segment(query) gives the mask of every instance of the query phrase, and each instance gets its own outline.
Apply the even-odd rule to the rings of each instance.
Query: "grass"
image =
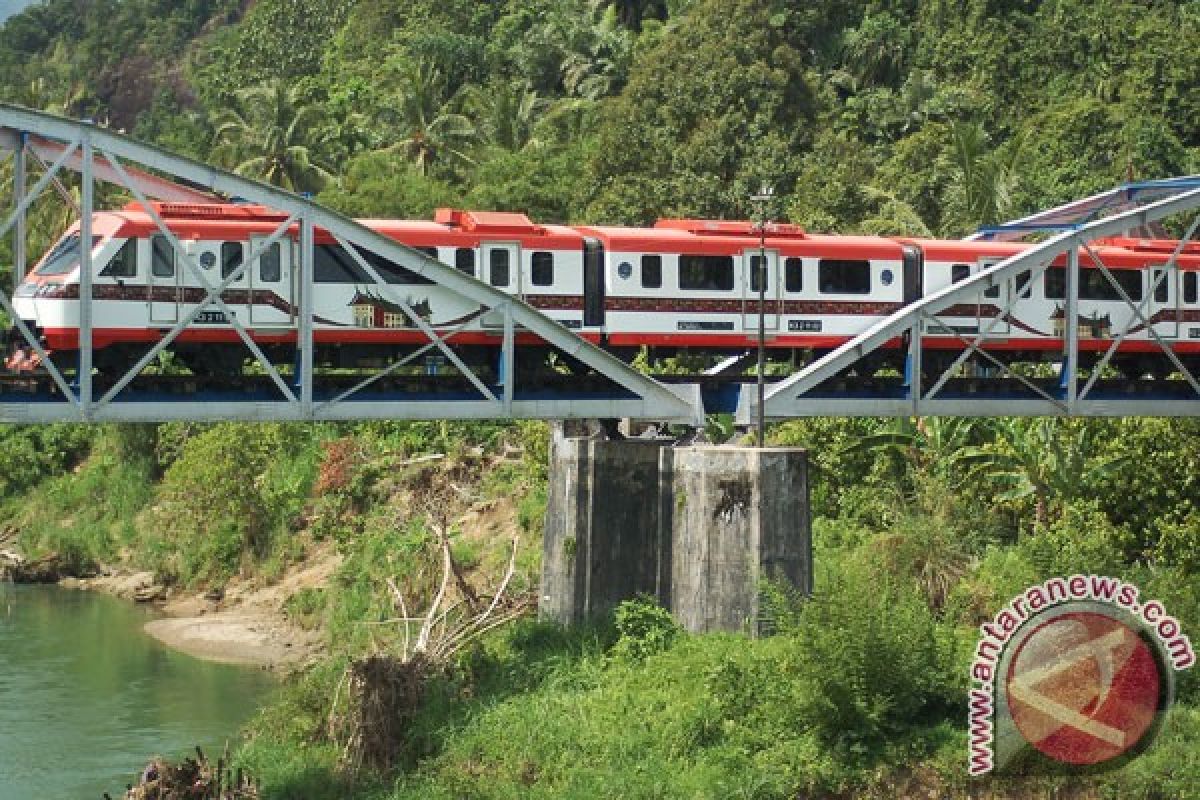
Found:
[[[21,531],[21,544],[33,555],[54,550],[80,569],[129,554],[137,564],[189,584],[220,583],[236,571],[269,582],[302,557],[308,537],[332,539],[345,559],[329,588],[298,591],[286,603],[287,614],[303,627],[325,626],[334,656],[301,678],[250,726],[238,760],[263,782],[265,798],[339,798],[740,797],[964,795],[964,679],[978,620],[1025,586],[1075,565],[1119,573],[1162,601],[1190,632],[1200,627],[1200,588],[1183,566],[1124,564],[1125,532],[1110,525],[1095,504],[1068,508],[1059,525],[1013,544],[970,538],[914,505],[814,521],[818,592],[810,603],[791,604],[777,592],[773,637],[689,636],[664,628],[661,614],[638,607],[615,620],[569,631],[529,620],[494,634],[465,653],[435,680],[414,719],[397,774],[351,779],[336,771],[337,754],[322,735],[331,696],[348,654],[388,648],[399,631],[382,622],[396,616],[384,579],[400,579],[410,605],[419,607],[430,591],[431,536],[408,505],[410,473],[387,466],[409,454],[442,451],[487,503],[488,525],[521,530],[516,589],[536,587],[546,489],[544,426],[525,424],[466,430],[439,424],[382,423],[343,428],[204,426],[99,431],[83,455],[74,430],[55,431],[53,465],[30,494],[9,494],[0,516]],[[1192,755],[1200,744],[1200,685],[1190,672],[1179,680],[1179,704],[1154,749],[1118,772],[1087,779],[995,780],[986,789],[1017,797],[1081,787],[1096,797],[1188,797],[1200,780]],[[455,554],[465,568],[494,575],[508,559],[508,537],[453,536]],[[500,462],[455,454],[475,446],[505,449]],[[31,443],[11,435],[0,447],[18,462]],[[239,492],[215,492],[211,503],[194,485],[225,481]],[[329,457],[331,441],[350,442],[340,462]],[[155,522],[175,510],[183,512],[170,527]],[[853,506],[856,496],[849,489],[838,497]]]

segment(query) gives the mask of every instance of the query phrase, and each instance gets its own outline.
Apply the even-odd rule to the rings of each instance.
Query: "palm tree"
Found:
[[[235,92],[236,106],[217,113],[213,121],[216,132],[212,157],[217,163],[230,168],[239,175],[256,178],[292,191],[319,191],[325,182],[333,178],[332,169],[321,162],[318,155],[322,145],[316,133],[316,127],[321,118],[320,108],[304,103],[296,89],[281,81],[270,85],[255,86]]]
[[[952,127],[953,150],[952,156],[956,178],[955,184],[951,187],[950,204],[956,208],[962,223],[969,227],[977,227],[1002,221],[1011,215],[1014,207],[1014,195],[1019,179],[1017,167],[1024,139],[1022,135],[1015,136],[1004,148],[989,149],[989,136],[979,123],[960,123]]]
[[[560,69],[563,86],[569,96],[590,100],[598,100],[617,92],[626,80],[632,61],[634,39],[632,34],[617,25],[615,19],[607,14],[595,22],[585,17],[560,20],[554,33],[566,50]]]
[[[423,175],[435,164],[456,161],[473,162],[467,152],[478,136],[478,131],[470,119],[456,110],[458,98],[450,96],[444,79],[437,67],[426,61],[411,62],[398,57],[389,60],[388,69],[397,79],[398,91],[393,97],[393,105],[378,115],[379,121],[394,128],[400,138],[384,137],[395,142],[385,149],[402,151]]]
[[[472,86],[466,91],[464,104],[474,118],[478,133],[491,145],[511,151],[519,151],[528,145],[538,145],[535,133],[540,117],[549,105],[548,101],[541,97],[527,82],[523,84],[509,83],[497,83],[486,87]]]
[[[1034,500],[1034,531],[1043,530],[1050,520],[1052,507],[1088,495],[1099,480],[1128,457],[1099,458],[1098,427],[1091,425],[1060,424],[1054,417],[1029,419],[999,419],[989,423],[996,437],[995,442],[984,446],[968,448],[962,453],[962,462],[969,464],[972,478],[990,481],[1001,490],[996,499],[1004,501]]]

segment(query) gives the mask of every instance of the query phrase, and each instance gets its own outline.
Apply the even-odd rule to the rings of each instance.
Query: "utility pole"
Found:
[[[766,286],[768,274],[765,245],[765,239],[769,216],[769,204],[773,196],[773,187],[764,184],[758,193],[750,197],[756,206],[757,218],[755,226],[759,234],[759,256],[757,266],[750,271],[758,287],[758,342],[757,365],[757,447],[765,447],[765,314]]]

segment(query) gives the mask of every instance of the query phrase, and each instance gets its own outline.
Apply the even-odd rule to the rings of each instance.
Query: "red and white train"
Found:
[[[443,209],[430,221],[367,220],[365,225],[521,299],[586,338],[625,356],[647,347],[664,355],[682,350],[724,353],[746,350],[757,342],[760,244],[757,228],[742,221],[661,220],[652,228],[539,225],[520,214]],[[1025,248],[1027,244],[809,234],[792,225],[774,224],[765,233],[767,343],[773,356],[791,358],[834,348],[892,311]],[[145,209],[133,204],[123,210],[97,213],[92,220],[93,334],[96,368],[110,372],[127,366],[203,300],[206,290],[182,264]],[[332,237],[317,231],[314,269],[314,336],[317,364],[337,367],[376,366],[427,340],[397,305],[390,303],[352,257]],[[996,323],[985,348],[1011,361],[1051,358],[1063,350],[1065,275],[1062,259],[1039,279],[1016,281],[942,314],[942,321],[964,335]],[[272,360],[291,364],[297,338],[298,230],[292,230],[252,264],[221,297]],[[155,209],[214,284],[233,272],[286,217],[258,206],[157,204]],[[14,309],[67,365],[78,347],[80,236],[77,224],[47,253],[14,292]],[[434,329],[464,328],[452,340],[469,361],[487,363],[501,343],[502,322],[457,295],[374,254],[362,254]],[[1146,320],[1185,357],[1200,358],[1200,246],[1190,245],[1147,303]],[[1084,252],[1078,325],[1081,352],[1102,352],[1129,324],[1134,314]],[[194,372],[211,374],[240,372],[246,351],[224,313],[209,309],[175,340],[171,348]],[[1163,240],[1107,239],[1093,248],[1133,300],[1142,301],[1177,243]],[[1170,371],[1145,325],[1136,324],[1121,344],[1115,364],[1129,375]],[[964,340],[948,334],[928,342],[952,357]],[[517,341],[533,349],[540,340],[520,334]],[[1005,309],[1010,291],[1018,295],[1009,313]]]

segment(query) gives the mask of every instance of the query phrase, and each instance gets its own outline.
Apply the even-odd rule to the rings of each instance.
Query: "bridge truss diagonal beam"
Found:
[[[1142,307],[1133,302],[1098,258],[1093,241],[1147,226],[1162,219],[1200,210],[1200,183],[1181,182],[1182,187],[1147,205],[1073,227],[895,312],[795,374],[771,386],[765,398],[765,415],[773,419],[825,415],[1009,415],[1110,416],[1145,415],[1200,416],[1200,384],[1175,353],[1172,343],[1154,332]],[[1066,319],[1072,319],[1079,300],[1079,252],[1087,253],[1116,289],[1125,305],[1133,311],[1134,320],[1121,335],[1122,341],[1134,323],[1150,329],[1150,339],[1173,364],[1194,391],[1192,397],[1119,401],[1093,399],[1090,395],[1100,368],[1095,368],[1087,384],[1078,391],[1079,343],[1075,326],[1067,323],[1061,377],[1067,388],[1062,397],[1050,397],[1040,387],[1033,397],[1021,398],[967,400],[937,396],[947,380],[946,372],[935,381],[931,392],[922,391],[920,361],[923,344],[932,337],[945,337],[947,328],[939,320],[939,314],[958,304],[972,302],[986,290],[1005,285],[1027,270],[1035,277],[1049,268],[1058,257],[1067,256]],[[851,370],[866,357],[890,344],[907,339],[909,358],[908,393],[903,397],[885,397],[856,400],[822,394],[817,387]],[[1178,269],[1178,257],[1200,225],[1200,219],[1192,223],[1166,263],[1157,267],[1159,281]],[[992,332],[982,327],[974,339],[952,333],[979,354]],[[738,421],[744,423],[753,418],[754,398],[744,391],[738,410]],[[1106,365],[1120,341],[1113,341],[1099,367]],[[961,354],[950,370],[960,366],[969,355]],[[1153,297],[1153,286],[1145,297]]]
[[[66,401],[0,405],[0,421],[47,421],[77,419],[101,421],[158,421],[180,419],[310,420],[315,419],[561,418],[628,417],[694,425],[703,423],[704,415],[698,385],[661,385],[520,300],[303,197],[162,150],[99,127],[0,103],[0,150],[11,150],[23,165],[24,155],[54,159],[54,165],[26,192],[23,170],[8,228],[15,226],[22,243],[27,209],[61,168],[75,168],[81,173],[85,190],[79,213],[84,232],[90,226],[93,198],[89,187],[99,179],[125,188],[147,209],[182,261],[184,269],[201,280],[205,298],[198,309],[211,305],[226,311],[228,321],[280,391],[281,401],[174,402],[135,400],[128,394],[131,384],[167,344],[152,348],[98,400],[91,396],[91,347],[82,349],[77,386],[68,383],[49,360],[29,328],[16,322],[26,343],[41,354]],[[436,284],[485,312],[495,312],[504,318],[499,338],[502,379],[496,392],[458,360],[448,344],[457,331],[435,331],[410,307],[404,312],[429,340],[428,348],[444,352],[481,395],[473,400],[355,402],[363,385],[319,403],[314,398],[313,342],[314,232],[319,229],[336,238],[363,268],[362,251],[372,252]],[[235,197],[276,210],[287,216],[296,241],[298,268],[297,371],[290,384],[260,351],[249,331],[226,306],[221,294],[256,257],[244,258],[238,272],[213,285],[149,204],[148,198],[177,202],[220,202],[222,197]],[[517,332],[533,335],[551,347],[586,366],[612,385],[613,391],[590,395],[585,390],[565,397],[523,395],[516,385]],[[368,262],[365,266],[374,288],[396,301],[392,288]],[[91,338],[90,305],[81,309],[81,341]],[[91,297],[90,276],[81,279],[81,296]],[[0,295],[0,306],[11,313],[9,297]],[[186,319],[166,334],[173,339],[186,323]],[[82,260],[89,262],[91,254],[85,246]]]

